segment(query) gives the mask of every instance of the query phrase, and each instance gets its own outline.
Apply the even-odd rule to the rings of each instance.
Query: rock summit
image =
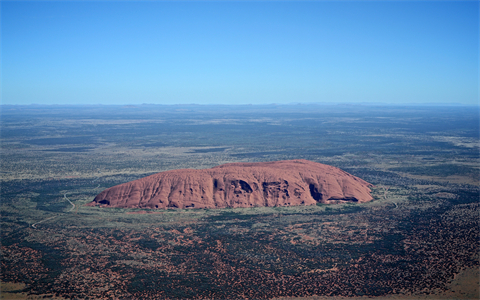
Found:
[[[166,171],[109,188],[100,193],[92,202],[86,205],[93,206],[98,205],[108,207],[164,209],[171,208],[192,208],[261,207],[311,205],[318,203],[359,202],[366,202],[372,200],[370,189],[371,184],[338,168],[306,160],[291,160],[285,161],[250,163],[230,163],[207,169],[185,169]]]

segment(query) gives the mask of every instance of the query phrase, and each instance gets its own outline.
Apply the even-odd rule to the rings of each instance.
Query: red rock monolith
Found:
[[[357,202],[366,202],[372,200],[370,189],[371,184],[338,168],[306,160],[291,160],[285,161],[250,163],[230,163],[207,169],[185,169],[166,171],[109,188],[100,193],[88,206],[100,205],[109,207],[166,209],[171,208],[208,208],[282,206],[312,205],[318,203],[336,203],[344,201]]]

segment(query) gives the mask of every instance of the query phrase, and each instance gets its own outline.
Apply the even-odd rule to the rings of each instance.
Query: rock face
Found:
[[[311,205],[318,203],[335,203],[343,201],[360,202],[366,202],[372,200],[370,193],[370,184],[363,180],[334,167],[305,160],[283,161],[255,163],[233,163],[221,165],[210,169],[186,169],[167,171],[156,174],[109,188],[100,193],[88,206],[98,205],[111,207],[164,209],[169,208],[210,208]]]

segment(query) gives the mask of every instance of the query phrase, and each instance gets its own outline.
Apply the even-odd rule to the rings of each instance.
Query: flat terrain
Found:
[[[150,299],[359,299],[478,299],[479,237],[479,107],[393,107],[300,105],[280,106],[163,106],[143,105],[138,107],[104,106],[69,107],[53,106],[1,106],[1,113],[1,295],[2,299],[37,299],[41,297],[111,299],[125,298]],[[207,168],[230,162],[276,161],[289,159],[306,159],[338,167],[375,185],[371,192],[375,199],[370,203],[258,208],[165,210],[111,209],[84,206],[105,188],[162,171],[183,168]]]

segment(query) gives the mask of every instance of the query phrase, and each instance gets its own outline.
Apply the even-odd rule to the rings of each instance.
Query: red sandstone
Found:
[[[92,202],[86,205],[92,206],[99,205],[111,207],[136,208],[216,208],[239,207],[285,206],[312,205],[318,203],[336,203],[340,201],[365,202],[372,200],[369,188],[371,184],[338,168],[305,160],[291,160],[287,161],[252,163],[233,163],[221,165],[210,169],[186,169],[167,171],[156,174],[109,188],[100,193]]]

